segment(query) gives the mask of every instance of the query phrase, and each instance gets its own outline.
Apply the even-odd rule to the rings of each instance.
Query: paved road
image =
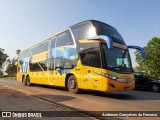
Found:
[[[8,88],[8,86],[2,85],[0,83],[0,111],[8,111],[6,112],[15,111],[13,112],[12,113],[12,117],[0,117],[0,120],[18,120],[22,119],[31,120],[53,120],[53,115],[55,120],[59,120],[63,119],[68,120],[83,120],[81,119],[88,120],[93,120],[93,118],[77,112],[59,105],[50,103],[29,95],[24,94],[15,90]],[[33,117],[33,114],[31,113],[38,113],[36,116],[38,117]],[[18,118],[17,115],[19,116],[20,118]],[[29,111],[28,112],[28,113],[25,112]],[[21,111],[22,113],[22,114],[20,113]],[[22,116],[24,117],[22,118],[21,118]],[[31,117],[29,118],[26,117]]]
[[[76,109],[88,111],[160,111],[160,93],[155,93],[148,91],[139,91],[137,90],[120,92],[108,93],[103,94],[99,92],[94,92],[92,91],[88,92],[84,91],[80,94],[73,94],[68,92],[61,88],[50,87],[37,85],[31,86],[23,86],[20,82],[13,80],[0,80],[0,84],[3,84],[11,87],[21,91],[26,92],[44,99],[68,106]]]

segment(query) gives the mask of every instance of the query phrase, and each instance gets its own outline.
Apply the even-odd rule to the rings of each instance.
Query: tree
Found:
[[[141,67],[142,67],[142,71],[146,74],[157,78],[160,78],[160,51],[159,53],[160,47],[160,38],[156,37],[152,38],[144,48],[146,53],[145,59],[144,57],[143,59],[139,51],[136,51],[136,60]]]
[[[143,71],[141,66],[137,66],[133,69],[137,72],[142,72]]]
[[[15,57],[11,60],[9,59],[7,60],[8,64],[5,72],[10,76],[15,76],[17,71],[17,63],[19,54],[21,50],[17,49],[19,50],[16,50],[17,57]]]
[[[19,56],[21,50],[17,49],[19,50],[16,50],[17,57],[18,56]]]
[[[9,60],[8,59],[9,63],[7,67],[5,72],[10,76],[15,76],[16,74],[17,68],[17,64],[16,66],[17,59],[15,58],[11,59],[13,60]]]
[[[8,56],[5,52],[4,49],[0,48],[0,71],[2,71],[4,65],[7,60]]]
[[[0,76],[3,76],[4,74],[2,70],[0,70]]]

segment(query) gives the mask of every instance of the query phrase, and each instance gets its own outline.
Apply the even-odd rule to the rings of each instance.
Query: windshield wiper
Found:
[[[119,70],[123,67],[111,67],[110,68]]]

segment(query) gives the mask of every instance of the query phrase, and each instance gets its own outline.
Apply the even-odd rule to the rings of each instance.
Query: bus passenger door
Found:
[[[101,73],[101,60],[99,48],[95,48],[95,49],[84,51],[80,53],[81,62],[83,67],[81,69],[82,78],[81,76],[82,81],[82,85],[85,85],[83,86],[88,88],[86,89],[97,90],[102,90],[102,84],[101,75],[100,75]],[[96,74],[99,73],[100,73],[100,74]]]
[[[87,68],[88,72],[87,74],[88,82],[88,88],[92,90],[102,90],[102,82],[103,82],[101,77],[103,76],[99,75],[101,74],[101,69],[93,67],[88,66],[88,70]],[[99,74],[97,74],[98,72]]]
[[[87,66],[83,66],[82,68],[81,66],[80,73],[80,77],[81,75],[80,80],[81,78],[80,82],[81,80],[80,84],[82,89],[88,89],[88,83],[87,72],[88,74]]]

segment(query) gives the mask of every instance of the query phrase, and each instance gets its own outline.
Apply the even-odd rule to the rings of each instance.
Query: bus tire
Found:
[[[27,83],[27,82],[24,75],[23,74],[22,81],[23,85],[25,85],[26,87]]]
[[[78,88],[78,83],[76,77],[73,75],[71,75],[68,79],[67,84],[67,88],[69,92],[77,94],[75,93],[78,93],[79,89]]]
[[[27,85],[29,86],[33,85],[30,83],[30,77],[28,75],[26,78]]]

